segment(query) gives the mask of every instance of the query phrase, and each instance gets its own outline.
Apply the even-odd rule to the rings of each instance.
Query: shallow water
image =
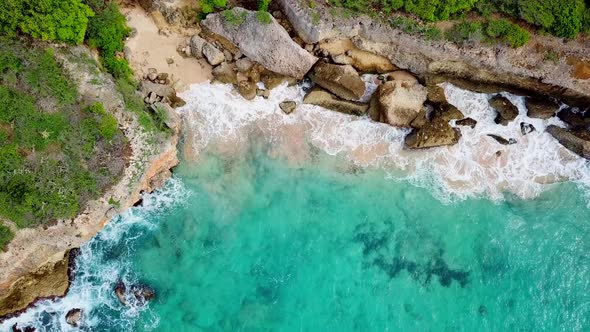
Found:
[[[200,106],[193,105],[197,142],[195,160],[184,162],[163,191],[145,197],[143,205],[118,217],[82,249],[76,279],[68,296],[56,302],[43,302],[19,318],[0,323],[2,332],[16,322],[35,325],[42,331],[74,330],[65,323],[64,313],[77,306],[85,310],[85,331],[590,331],[590,212],[586,186],[587,164],[557,148],[543,133],[521,140],[521,146],[494,147],[503,149],[511,163],[489,165],[475,157],[477,141],[463,141],[457,147],[415,154],[400,151],[401,130],[310,108],[272,128],[267,119],[279,117],[273,104],[285,96],[272,96],[270,101],[258,100],[251,104],[238,104],[228,95],[226,100],[203,99],[201,94],[226,95],[224,87],[195,92]],[[122,307],[112,291],[117,280],[146,283],[156,289],[157,298],[146,307]],[[487,97],[449,88],[447,97],[462,106],[463,113],[473,112],[482,126],[476,131],[464,131],[464,138],[479,139],[488,130],[485,103]],[[570,181],[553,185],[536,182],[531,172],[559,174]],[[371,159],[371,148],[379,137],[387,142],[387,158]],[[469,180],[457,187],[444,173],[452,177],[464,176]],[[506,135],[515,135],[516,127],[494,128]],[[296,99],[299,90],[283,90]],[[280,139],[287,135],[290,146]],[[545,122],[533,123],[541,129]],[[512,179],[522,182],[507,185]]]

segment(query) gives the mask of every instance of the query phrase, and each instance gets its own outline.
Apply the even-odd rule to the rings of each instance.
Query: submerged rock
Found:
[[[390,81],[380,86],[377,92],[379,95],[379,104],[381,112],[384,115],[385,121],[391,125],[401,127],[410,127],[412,122],[418,115],[422,111],[423,105],[427,98],[427,90],[421,85],[416,83],[414,84],[408,82]]]
[[[326,91],[319,88],[314,88],[306,95],[303,102],[307,104],[311,104],[335,111],[347,114],[360,116],[366,113],[368,109],[368,105],[357,102],[348,101],[338,98]]]
[[[65,317],[67,323],[72,326],[76,327],[80,326],[80,324],[82,317],[82,310],[77,308],[68,311]]]
[[[279,104],[279,106],[281,109],[285,114],[289,114],[293,112],[295,110],[296,106],[296,103],[297,102],[288,100],[289,101],[284,101]]]
[[[488,134],[488,136],[492,138],[502,145],[509,145],[516,144],[517,142],[515,139],[511,138],[507,139],[497,135],[492,134]]]
[[[115,286],[114,290],[116,296],[121,304],[125,306],[131,305],[132,306],[142,306],[146,304],[150,301],[155,297],[155,291],[147,285],[139,284],[135,284],[128,288],[122,281],[118,281]]]
[[[546,132],[553,136],[559,143],[571,151],[580,156],[587,159],[590,159],[590,133],[586,130],[580,130],[572,132],[560,127],[553,125],[547,126]]]
[[[12,332],[36,332],[36,328],[29,326],[21,327],[23,328],[19,327],[18,326],[16,322],[12,327]]]
[[[365,91],[365,83],[353,67],[349,65],[336,65],[327,63],[322,61],[315,66],[309,76],[311,80],[323,88],[331,92],[340,98],[353,101],[361,98]]]
[[[519,114],[518,109],[515,105],[510,102],[507,98],[500,95],[496,95],[490,99],[489,103],[491,107],[492,107],[496,110],[497,114],[495,121],[496,124],[500,124],[505,126],[516,118]]]
[[[559,105],[555,102],[547,98],[535,97],[528,97],[524,100],[527,108],[527,115],[532,118],[548,119],[554,116],[559,109]]]
[[[292,40],[288,33],[273,17],[269,15],[270,22],[261,22],[258,12],[236,7],[231,9],[232,15],[238,19],[231,22],[227,21],[222,14],[218,13],[209,15],[200,23],[212,32],[225,38],[237,46],[242,53],[255,62],[274,72],[299,79],[303,78],[317,60],[316,58]]]
[[[536,128],[531,124],[523,122],[521,122],[520,125],[521,132],[523,136],[524,136],[533,132],[536,131]]]

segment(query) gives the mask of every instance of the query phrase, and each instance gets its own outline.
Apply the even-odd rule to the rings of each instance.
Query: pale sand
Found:
[[[126,8],[122,10],[128,19],[128,25],[137,30],[137,34],[127,40],[126,45],[131,51],[130,63],[139,79],[143,77],[148,73],[148,68],[154,68],[161,72],[169,73],[177,91],[181,92],[189,88],[191,84],[205,82],[212,78],[210,65],[203,60],[199,60],[193,57],[183,57],[177,51],[178,46],[184,44],[198,31],[169,27],[159,12],[148,14],[140,6]],[[164,28],[171,32],[169,37],[159,33],[160,28]],[[171,64],[166,63],[169,58],[175,61]]]

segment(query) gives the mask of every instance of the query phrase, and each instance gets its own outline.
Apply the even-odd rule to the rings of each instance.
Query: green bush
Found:
[[[19,24],[22,20],[23,12],[23,0],[2,0],[0,3],[0,33],[5,34],[11,36],[15,35],[18,28]]]
[[[522,46],[526,44],[529,40],[530,36],[529,32],[519,26],[508,21],[504,19],[494,20],[489,21],[486,30],[487,35],[492,38],[504,40],[508,42],[513,48],[517,48]]]
[[[0,251],[2,251],[6,250],[6,247],[9,242],[13,239],[14,235],[10,228],[1,224],[0,225]]]
[[[268,8],[270,4],[271,0],[259,0],[258,3],[258,10],[261,11],[268,11]]]
[[[236,26],[242,24],[245,20],[247,16],[247,12],[245,11],[240,11],[239,14],[236,10],[232,9],[228,9],[221,12],[220,14],[223,18],[225,21],[231,25]]]
[[[217,9],[221,9],[226,8],[227,4],[227,0],[201,0],[199,1],[200,5],[201,13],[208,14],[213,12]]]
[[[83,42],[89,18],[94,15],[91,9],[79,0],[22,0],[22,8],[9,6],[7,10],[22,10],[22,16],[17,14],[18,18],[18,27],[21,31],[34,37],[44,40],[54,40],[77,44]]]
[[[38,60],[31,64],[24,77],[27,84],[32,88],[33,92],[43,97],[54,98],[62,105],[66,105],[73,104],[77,97],[77,92],[75,87],[69,78],[62,74],[62,70],[55,60],[52,49],[46,49],[40,56]]]
[[[89,120],[91,120],[96,129],[96,134],[100,137],[108,140],[113,138],[118,131],[118,123],[115,117],[111,114],[106,111],[101,103],[95,103],[85,109],[94,116]]]
[[[256,17],[259,22],[263,24],[270,24],[272,21],[272,17],[268,12],[264,11],[257,11],[256,13]]]
[[[456,43],[461,45],[470,44],[481,41],[483,38],[483,25],[479,22],[473,22],[463,21],[456,24],[447,32],[446,37],[450,40]]]

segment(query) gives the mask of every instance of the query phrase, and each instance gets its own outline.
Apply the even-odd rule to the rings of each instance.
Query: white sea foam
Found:
[[[111,251],[96,247],[102,245],[113,245],[127,252],[118,253],[124,257],[130,255],[134,249],[134,239],[139,236],[137,229],[152,229],[157,226],[154,222],[153,216],[179,204],[183,204],[188,193],[182,182],[177,179],[171,179],[163,189],[157,193],[144,195],[142,207],[131,209],[108,224],[100,234],[82,247],[77,262],[85,262],[77,267],[76,278],[70,287],[69,293],[66,297],[52,301],[48,300],[39,302],[20,316],[7,320],[0,324],[0,331],[10,331],[14,324],[18,323],[20,327],[31,326],[36,328],[38,332],[81,331],[66,323],[65,318],[66,314],[70,309],[81,308],[87,317],[95,317],[91,320],[84,319],[84,330],[91,330],[100,323],[97,316],[87,314],[95,310],[103,310],[108,309],[121,314],[108,316],[115,320],[109,323],[119,331],[131,331],[137,316],[142,312],[151,310],[149,305],[143,307],[131,306],[125,307],[120,304],[114,294],[113,285],[120,280],[128,284],[136,282],[134,274],[129,267],[125,265],[126,259],[118,259],[106,260],[101,257],[95,256]],[[158,319],[156,314],[145,315],[152,318],[144,330],[150,330],[158,325]]]
[[[548,124],[564,125],[556,117],[549,120],[527,118],[523,97],[502,93],[519,108],[520,115],[507,126],[495,125],[495,112],[489,105],[488,100],[492,96],[462,90],[450,84],[443,84],[449,102],[459,108],[465,115],[478,121],[476,128],[461,127],[462,137],[457,145],[418,151],[410,151],[403,148],[403,140],[408,131],[372,121],[366,118],[345,115],[302,103],[304,92],[302,88],[282,86],[273,90],[268,100],[258,97],[251,101],[245,101],[227,85],[212,85],[207,83],[194,86],[182,96],[188,103],[178,111],[187,121],[187,146],[189,158],[196,156],[212,143],[232,146],[232,153],[248,144],[248,135],[255,128],[257,133],[276,146],[276,150],[282,150],[288,158],[306,156],[305,149],[307,143],[332,155],[344,156],[357,165],[381,168],[390,171],[392,179],[408,179],[418,185],[430,188],[440,199],[449,200],[480,196],[501,200],[507,192],[526,198],[536,197],[553,183],[561,181],[575,181],[587,187],[590,183],[590,171],[587,161],[570,152],[544,131]],[[283,100],[295,100],[298,104],[297,110],[289,115],[283,114],[277,105]],[[503,146],[487,135],[492,134],[517,140],[517,144]],[[536,131],[525,136],[521,135],[520,126],[521,121],[534,125]],[[372,92],[377,87],[372,83],[367,85]],[[373,77],[365,76],[365,82],[373,82]]]

